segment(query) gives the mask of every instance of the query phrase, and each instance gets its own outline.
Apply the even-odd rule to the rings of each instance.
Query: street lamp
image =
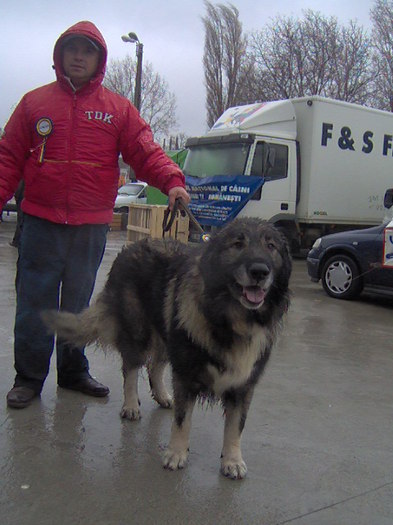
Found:
[[[142,73],[143,45],[139,40],[135,32],[131,32],[127,35],[123,35],[121,38],[124,42],[135,43],[136,45],[137,66],[135,83],[134,102],[135,107],[140,111],[141,107],[141,95]]]

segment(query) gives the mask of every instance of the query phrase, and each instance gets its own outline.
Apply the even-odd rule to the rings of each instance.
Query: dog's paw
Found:
[[[172,408],[173,404],[173,401],[171,397],[163,398],[157,399],[159,398],[154,397],[155,401],[157,401],[159,405],[163,408],[169,409]]]
[[[188,454],[188,450],[182,451],[177,451],[167,448],[163,455],[163,468],[170,470],[174,470],[183,469],[187,462]]]
[[[240,458],[239,460],[229,459],[222,458],[221,463],[221,474],[229,478],[236,480],[243,479],[246,475],[247,471],[247,467],[244,461]]]
[[[139,408],[135,408],[131,407],[123,406],[121,411],[120,414],[121,418],[127,419],[131,421],[136,421],[141,419],[141,414]]]
[[[171,397],[168,393],[160,393],[152,389],[151,394],[153,399],[163,408],[168,408],[166,409],[172,408],[173,404],[173,401]]]

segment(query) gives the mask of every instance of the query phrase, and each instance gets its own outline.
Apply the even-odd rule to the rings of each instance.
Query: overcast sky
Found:
[[[109,58],[122,59],[128,54],[135,55],[135,45],[122,42],[120,36],[133,30],[144,45],[144,59],[152,63],[154,69],[168,82],[170,90],[176,94],[179,129],[189,136],[203,134],[206,130],[205,94],[202,62],[204,39],[204,32],[201,18],[206,14],[203,0],[16,0],[0,0],[0,127],[4,126],[13,108],[25,92],[54,80],[54,73],[51,67],[53,46],[59,35],[68,27],[81,20],[89,20],[96,24],[106,39],[109,51]],[[367,28],[371,28],[369,12],[374,2],[370,0],[243,0],[232,0],[232,4],[238,8],[244,32],[261,29],[270,19],[278,15],[302,16],[302,10],[309,8],[328,16],[336,16],[343,25],[354,19]],[[213,4],[221,3],[213,0]]]

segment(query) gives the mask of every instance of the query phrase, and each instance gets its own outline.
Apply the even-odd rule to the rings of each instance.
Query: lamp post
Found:
[[[137,66],[135,83],[134,102],[135,107],[140,111],[141,107],[141,98],[142,76],[142,70],[143,48],[143,44],[139,40],[135,32],[131,32],[127,35],[123,35],[121,38],[124,42],[135,43],[136,45]]]

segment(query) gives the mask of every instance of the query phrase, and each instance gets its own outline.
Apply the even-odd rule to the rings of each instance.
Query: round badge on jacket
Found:
[[[43,137],[46,137],[50,135],[53,130],[53,123],[50,118],[45,117],[41,118],[40,118],[36,124],[36,130],[39,135]]]

